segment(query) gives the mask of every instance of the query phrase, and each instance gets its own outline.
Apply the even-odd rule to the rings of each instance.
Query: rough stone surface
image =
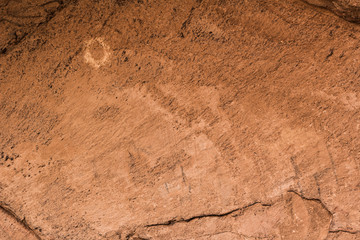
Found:
[[[281,200],[273,204],[254,203],[239,209],[234,210],[228,213],[217,215],[196,216],[189,219],[174,220],[170,222],[146,226],[142,229],[138,229],[130,234],[142,239],[237,239],[241,240],[250,239],[325,239],[328,234],[331,218],[331,214],[319,201],[303,199],[296,194],[292,193],[283,196]],[[189,225],[194,226],[189,229]]]
[[[5,206],[1,206],[0,209],[0,239],[4,240],[17,239],[36,240],[40,239],[29,227],[27,224],[25,219],[18,219],[16,215],[12,212],[4,207]]]
[[[305,1],[316,6],[326,8],[330,10],[336,14],[349,21],[360,23],[360,0],[303,0]]]
[[[266,0],[239,1],[208,0],[98,1],[84,0],[80,1],[55,2],[50,15],[37,8],[45,16],[40,22],[28,23],[27,34],[17,40],[1,36],[0,73],[0,200],[1,206],[0,237],[6,239],[19,232],[13,239],[23,239],[27,236],[46,239],[360,239],[360,91],[359,50],[360,26],[337,17],[323,9],[295,0],[280,1]],[[0,20],[0,31],[13,32],[19,27],[6,20]],[[1,11],[9,14],[8,6],[19,6],[17,1],[1,1]]]
[[[28,35],[32,33],[32,31],[41,25],[49,21],[53,17],[55,13],[63,8],[70,0],[53,0],[49,1],[39,0],[0,0],[0,25],[1,29],[0,42],[0,54],[5,53],[10,50],[13,46],[17,44]]]

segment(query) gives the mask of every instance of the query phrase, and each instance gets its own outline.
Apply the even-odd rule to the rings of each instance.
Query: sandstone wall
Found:
[[[360,223],[360,138],[359,25],[346,21],[323,9],[296,0],[280,1],[267,0],[237,1],[158,0],[108,1],[77,1],[31,2],[1,1],[0,27],[4,32],[1,36],[0,75],[0,237],[4,239],[163,239],[359,239]],[[32,7],[22,9],[21,4]]]

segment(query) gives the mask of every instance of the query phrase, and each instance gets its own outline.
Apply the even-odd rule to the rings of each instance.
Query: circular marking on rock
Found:
[[[108,61],[110,54],[109,50],[110,50],[109,46],[104,42],[103,38],[99,37],[97,37],[86,42],[85,54],[84,55],[85,61],[95,68],[100,68],[98,67],[102,66]],[[102,49],[102,53],[98,54],[100,53]],[[100,57],[97,55],[101,55]]]

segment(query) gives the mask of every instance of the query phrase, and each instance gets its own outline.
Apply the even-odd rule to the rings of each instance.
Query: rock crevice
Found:
[[[10,209],[11,208],[6,207],[7,205],[1,202],[0,205],[0,239],[2,239],[2,237],[7,236],[11,239],[20,239],[37,240],[41,240],[40,236],[35,232],[33,228],[30,227],[25,218],[25,217],[21,219],[19,216],[17,216],[15,212]]]

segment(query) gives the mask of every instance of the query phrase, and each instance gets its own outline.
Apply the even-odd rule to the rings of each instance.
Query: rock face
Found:
[[[27,224],[24,218],[23,220],[17,218],[17,217],[14,213],[7,209],[3,206],[1,206],[0,209],[0,239],[20,239],[35,240],[40,239],[34,232]],[[4,205],[4,202],[0,204]]]
[[[16,41],[2,36],[0,62],[0,237],[4,239],[333,239],[360,239],[360,92],[359,49],[360,27],[303,2],[295,0],[209,1],[186,0],[172,1],[94,1],[78,1],[56,2],[49,14],[35,7],[45,18],[24,28],[5,20],[0,21],[2,31],[11,33],[25,29],[27,33]],[[8,13],[8,7],[21,3],[3,0],[1,11]],[[36,1],[37,6],[45,6],[51,3]]]
[[[265,204],[257,202],[241,208],[233,210],[227,213],[212,215],[207,215],[197,216],[187,219],[173,220],[168,222],[146,226],[136,230],[133,234],[142,239],[237,239],[241,240],[246,239],[325,239],[328,235],[331,218],[331,213],[317,200],[309,200],[303,199],[296,194],[292,193],[284,195],[282,199],[273,204]]]
[[[311,4],[322,7],[326,8],[332,11],[336,14],[349,21],[356,22],[360,22],[360,1],[358,0],[303,0]]]
[[[2,32],[0,36],[0,54],[3,54],[10,50],[15,45],[22,41],[26,36],[32,33],[32,31],[41,25],[51,20],[55,13],[62,9],[70,1],[66,0],[45,1],[43,0],[24,0],[20,1],[12,0],[0,0],[0,24]]]

